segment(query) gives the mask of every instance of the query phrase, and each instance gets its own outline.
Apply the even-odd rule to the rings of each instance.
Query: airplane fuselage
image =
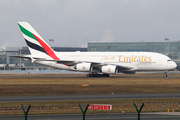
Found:
[[[76,61],[80,61],[96,63],[100,63],[103,65],[109,64],[112,65],[133,68],[127,71],[153,71],[170,70],[175,68],[176,67],[176,63],[174,62],[168,57],[162,54],[149,52],[55,52],[56,55],[63,61],[72,61],[70,60]],[[75,70],[75,71],[77,70],[72,67],[64,64],[57,63],[56,61],[34,61],[37,63],[53,67],[61,69],[70,70]]]

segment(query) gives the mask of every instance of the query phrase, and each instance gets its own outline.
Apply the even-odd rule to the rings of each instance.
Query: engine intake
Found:
[[[91,71],[92,67],[91,68],[91,63],[80,63],[76,65],[75,69],[79,71],[86,72],[87,72]]]
[[[102,66],[102,73],[111,74],[116,74],[118,69],[117,70],[117,66],[109,65],[107,66]]]

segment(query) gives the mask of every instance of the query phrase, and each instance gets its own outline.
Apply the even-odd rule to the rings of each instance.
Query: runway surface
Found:
[[[138,118],[137,114],[123,114],[119,113],[115,114],[111,114],[105,113],[107,114],[86,114],[86,120],[137,120]],[[28,115],[28,120],[82,120],[82,114],[67,114],[65,115]],[[174,114],[169,113],[165,114],[141,114],[141,119],[144,120],[174,120],[178,120],[180,119],[180,115],[178,114]],[[18,116],[4,116],[0,117],[0,119],[7,120],[23,120],[25,119],[24,116],[20,116],[16,115]]]
[[[0,102],[12,102],[29,101],[45,101],[62,100],[83,100],[88,99],[86,100],[99,99],[130,99],[147,98],[180,98],[180,93],[148,93],[144,94],[111,94],[95,95],[59,95],[43,96],[1,96],[0,98]]]

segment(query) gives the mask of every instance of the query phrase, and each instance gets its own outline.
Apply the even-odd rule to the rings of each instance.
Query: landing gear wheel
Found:
[[[85,76],[90,77],[91,77],[91,74],[88,74]]]
[[[101,77],[101,74],[91,74],[92,76],[90,77]]]
[[[167,78],[167,74],[164,74],[163,77],[166,78]]]
[[[109,77],[109,74],[102,74],[102,77]]]
[[[101,77],[101,74],[88,74],[85,76],[90,77]]]

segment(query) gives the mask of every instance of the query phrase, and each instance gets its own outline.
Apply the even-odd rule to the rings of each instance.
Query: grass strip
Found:
[[[57,75],[57,77],[51,75],[47,75],[43,76],[41,74],[38,78],[36,74],[35,76],[31,76],[31,78],[29,78],[25,76],[24,77],[20,76],[20,78],[15,76],[11,78],[10,79],[8,75],[7,78],[0,78],[0,96],[17,96],[50,95],[73,95],[94,94],[112,94],[110,93],[119,94],[125,94],[146,93],[180,93],[180,76],[178,77],[175,75],[169,75],[169,78],[156,77],[160,75],[125,75],[121,76],[119,75],[113,76],[109,78],[86,78],[86,77],[82,75],[78,75],[74,77],[76,75],[69,75],[69,77],[62,75]],[[84,84],[88,84],[90,86],[83,87],[81,86]]]

